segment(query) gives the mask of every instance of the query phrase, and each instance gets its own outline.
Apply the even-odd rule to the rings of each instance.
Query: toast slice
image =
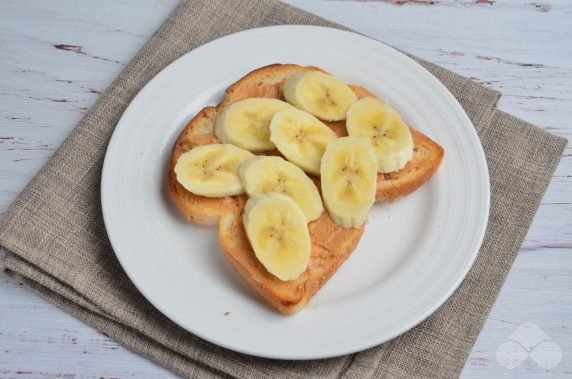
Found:
[[[308,224],[312,246],[310,260],[306,271],[297,279],[290,281],[283,281],[268,272],[256,257],[247,237],[242,219],[242,206],[233,211],[222,216],[219,226],[219,241],[226,258],[247,283],[252,287],[273,307],[283,314],[290,315],[300,311],[336,271],[355,249],[365,229],[365,224],[358,228],[344,228],[334,223],[326,211],[317,219]]]
[[[226,106],[234,102],[253,97],[262,97],[284,99],[282,95],[282,84],[289,78],[301,71],[314,70],[321,70],[315,67],[305,67],[288,64],[275,64],[254,70],[230,86],[226,91],[226,95],[223,101],[217,106],[208,106],[204,108],[189,122],[176,141],[172,152],[168,170],[167,181],[170,194],[177,207],[188,221],[203,225],[217,225],[222,216],[234,210],[245,201],[245,197],[237,196],[218,198],[211,198],[193,194],[185,189],[176,179],[174,168],[179,157],[184,153],[199,145],[221,143],[213,132],[217,115]],[[337,130],[342,130],[339,125]]]
[[[226,97],[217,107],[209,106],[205,107],[190,121],[177,140],[172,152],[167,179],[170,193],[176,205],[187,220],[204,225],[216,225],[222,216],[240,205],[236,202],[245,201],[239,197],[210,198],[193,194],[184,189],[177,181],[174,172],[174,167],[180,155],[198,145],[220,142],[214,134],[214,127],[217,115],[226,106],[237,101],[253,97],[263,97],[283,99],[282,86],[285,81],[300,71],[315,70],[323,71],[319,68],[310,66],[305,67],[291,64],[275,64],[254,70],[230,86],[226,91]],[[428,181],[440,165],[444,155],[442,147],[420,132],[411,128],[415,146],[413,159],[400,171],[388,174],[378,174],[376,201],[394,200],[411,193]],[[345,120],[336,122],[324,122],[339,136],[346,136]],[[368,96],[377,97],[362,86],[349,85],[359,98]]]
[[[235,196],[219,198],[211,198],[195,195],[184,189],[177,181],[174,172],[174,167],[180,155],[199,145],[220,143],[214,133],[214,127],[217,115],[226,106],[237,101],[253,97],[263,97],[283,99],[282,86],[285,81],[300,71],[322,70],[316,67],[305,67],[289,64],[275,64],[252,71],[227,89],[225,99],[216,107],[209,106],[204,108],[190,121],[177,140],[172,152],[167,179],[171,197],[187,220],[204,225],[219,225],[219,239],[223,252],[236,271],[271,305],[283,314],[292,314],[302,309],[315,294],[336,271],[355,249],[364,231],[364,226],[357,228],[343,228],[335,224],[326,211],[316,220],[308,224],[312,245],[311,256],[308,268],[298,279],[291,281],[281,281],[267,271],[257,259],[246,236],[242,219],[242,212],[247,196]],[[390,174],[378,174],[376,201],[395,199],[413,192],[429,179],[440,165],[444,153],[442,148],[428,137],[411,128],[415,146],[413,159],[400,171]],[[339,136],[347,135],[345,121],[325,122]],[[359,98],[374,95],[362,86],[350,85]],[[312,178],[317,184],[319,189],[319,178]]]

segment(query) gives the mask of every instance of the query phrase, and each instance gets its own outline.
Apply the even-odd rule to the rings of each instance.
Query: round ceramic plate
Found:
[[[359,351],[391,339],[410,329],[434,312],[456,289],[472,265],[483,238],[489,211],[489,183],[487,166],[479,140],[468,117],[450,92],[425,69],[401,53],[373,39],[334,29],[304,26],[279,26],[251,30],[227,36],[196,49],[180,58],[161,72],[135,97],[118,124],[107,151],[102,176],[102,207],[109,238],[126,273],[147,299],[165,315],[185,329],[211,342],[233,350],[257,356],[284,359],[307,359],[331,357]],[[283,316],[272,309],[246,284],[226,261],[218,242],[217,228],[188,224],[179,214],[167,191],[166,174],[172,146],[187,122],[203,107],[220,102],[227,86],[252,70],[273,63],[289,63],[318,66],[347,82],[364,86],[395,107],[408,123],[441,144],[446,151],[444,162],[432,180],[411,195],[394,202],[374,205],[363,237],[353,254],[301,312],[293,316]]]

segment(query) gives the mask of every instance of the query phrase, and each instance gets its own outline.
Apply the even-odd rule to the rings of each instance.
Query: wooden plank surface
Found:
[[[53,0],[49,2],[0,0],[0,216],[23,187],[54,152],[81,117],[159,25],[174,6],[176,0],[96,1]],[[413,3],[396,5],[388,1],[287,0],[292,4],[338,22],[444,66],[504,93],[499,107],[554,133],[570,139],[572,130],[572,1],[436,1],[431,5]],[[572,149],[569,145],[504,288],[466,364],[462,377],[558,377],[572,374]],[[133,353],[33,294],[0,273],[0,378],[50,378],[173,377],[166,370]],[[537,361],[529,358],[516,368],[506,369],[497,358],[497,352],[514,330],[526,323],[536,323],[562,351],[562,359],[556,367],[546,368],[541,358],[555,358],[555,352],[536,349]]]

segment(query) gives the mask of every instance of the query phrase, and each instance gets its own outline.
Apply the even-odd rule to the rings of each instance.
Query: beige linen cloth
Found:
[[[257,358],[230,351],[207,342],[180,328],[152,307],[130,282],[117,261],[106,235],[100,205],[100,175],[106,148],[116,124],[129,103],[144,85],[171,62],[200,45],[231,33],[262,26],[285,24],[306,24],[335,27],[341,26],[273,0],[192,0],[181,2],[161,27],[100,98],[50,160],[13,203],[0,224],[0,245],[8,252],[2,262],[6,272],[52,302],[127,346],[179,374],[188,377],[308,378],[427,377],[454,377],[458,376],[516,255],[564,149],[566,141],[495,108],[500,94],[430,63],[416,59],[444,83],[460,102],[476,127],[487,157],[492,187],[490,218],[484,242],[474,266],[453,296],[428,319],[410,331],[391,341],[365,351],[336,358],[307,361],[283,361]]]

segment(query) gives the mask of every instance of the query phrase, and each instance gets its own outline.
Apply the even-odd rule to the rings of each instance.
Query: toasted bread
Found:
[[[244,198],[239,196],[216,198],[212,198],[196,195],[188,191],[177,181],[174,168],[179,157],[196,146],[215,143],[220,143],[214,133],[214,128],[217,115],[224,107],[234,102],[253,97],[263,97],[283,99],[281,87],[285,80],[301,71],[310,70],[321,70],[315,67],[305,67],[287,64],[283,65],[277,64],[260,68],[248,74],[236,82],[227,89],[225,98],[217,107],[209,106],[205,107],[189,122],[176,141],[171,156],[167,180],[169,191],[176,205],[187,220],[202,225],[217,225],[223,215],[234,210]],[[341,129],[338,125],[337,130]]]
[[[205,107],[194,117],[180,135],[175,144],[172,152],[169,166],[167,182],[171,196],[178,208],[187,220],[203,225],[217,225],[221,216],[236,209],[240,202],[241,197],[237,196],[217,198],[213,198],[196,195],[186,190],[177,180],[174,170],[178,158],[184,153],[196,146],[215,143],[219,142],[213,132],[215,119],[218,113],[216,107]]]
[[[245,233],[242,218],[242,210],[247,197],[243,196],[212,198],[195,195],[184,189],[177,181],[173,170],[180,155],[196,146],[220,142],[213,133],[217,115],[225,106],[240,100],[253,97],[265,97],[283,99],[282,86],[285,81],[300,71],[322,70],[316,67],[305,67],[288,64],[275,64],[252,71],[227,89],[225,99],[216,107],[209,106],[204,108],[190,121],[177,140],[172,152],[168,174],[168,186],[174,202],[188,220],[203,225],[219,225],[219,239],[223,252],[232,265],[246,281],[276,309],[284,314],[292,314],[302,309],[327,280],[331,277],[355,249],[364,231],[364,227],[354,229],[341,227],[335,224],[326,211],[316,220],[309,224],[312,247],[310,262],[307,269],[298,279],[291,281],[281,281],[266,270],[255,256]],[[443,149],[425,135],[411,128],[415,144],[414,157],[402,170],[389,174],[378,174],[376,201],[392,200],[411,193],[428,180],[437,169],[443,157]],[[345,121],[325,122],[339,136],[347,135]],[[358,97],[376,96],[361,86],[349,85]],[[313,178],[315,182],[319,185],[319,178]]]
[[[220,143],[214,134],[214,126],[217,115],[226,106],[237,101],[253,97],[265,97],[283,99],[282,86],[286,80],[301,71],[322,69],[310,66],[305,67],[291,64],[275,64],[254,70],[236,82],[227,89],[225,99],[216,107],[209,106],[204,108],[190,121],[177,140],[172,153],[168,175],[168,183],[171,195],[177,206],[188,220],[202,225],[216,225],[222,216],[237,207],[237,197],[211,198],[195,195],[184,189],[177,181],[174,172],[174,167],[179,156],[195,146],[212,143]],[[440,146],[422,133],[411,128],[415,144],[414,157],[403,169],[397,172],[388,174],[378,174],[376,201],[392,200],[409,194],[417,189],[429,179],[440,165],[445,151]],[[325,122],[339,136],[347,135],[344,121]],[[368,96],[375,97],[373,93],[360,86],[349,85],[359,98]]]
[[[326,211],[317,219],[308,225],[312,246],[310,259],[307,270],[297,279],[290,281],[283,281],[268,272],[255,256],[245,232],[240,207],[235,211],[224,215],[221,219],[219,226],[219,238],[222,249],[226,257],[235,269],[245,280],[253,288],[276,309],[280,312],[288,315],[296,313],[303,308],[328,279],[332,276],[355,249],[363,233],[365,226],[358,228],[344,228],[334,223]]]
[[[413,192],[430,179],[440,165],[444,155],[444,151],[442,147],[426,136],[422,133],[410,127],[414,143],[414,151],[413,158],[407,163],[405,167],[395,173],[378,174],[376,196],[376,201],[379,202],[387,200],[390,201],[407,195]]]

